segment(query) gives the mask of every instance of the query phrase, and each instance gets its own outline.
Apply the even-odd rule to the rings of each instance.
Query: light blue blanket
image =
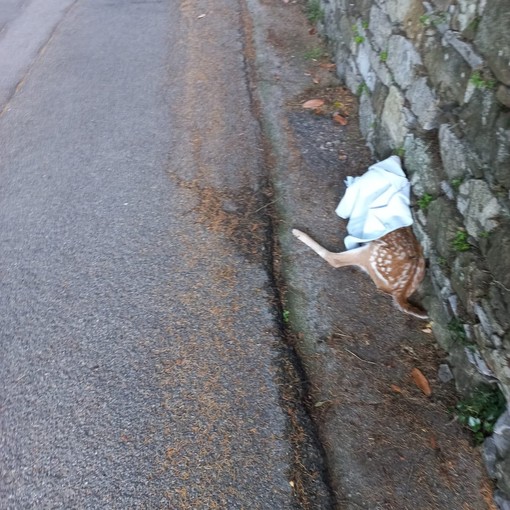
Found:
[[[347,189],[335,212],[338,216],[349,220],[347,227],[348,234],[344,240],[344,244],[348,250],[355,248],[362,244],[379,238],[396,229],[411,225],[413,221],[410,206],[410,184],[402,169],[400,158],[396,156],[392,156],[387,159],[370,166],[366,173],[358,177],[348,177],[345,182]]]

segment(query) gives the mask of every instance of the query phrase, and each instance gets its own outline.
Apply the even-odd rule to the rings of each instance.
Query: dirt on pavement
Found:
[[[394,308],[389,297],[377,291],[367,276],[352,268],[334,269],[290,234],[293,227],[303,230],[333,251],[342,251],[346,225],[333,212],[345,190],[344,179],[349,175],[361,175],[374,161],[358,129],[357,99],[335,79],[335,70],[323,42],[306,20],[303,3],[278,0],[246,0],[251,18],[245,29],[256,51],[247,51],[247,59],[253,74],[254,96],[259,105],[261,121],[268,143],[271,178],[274,194],[271,200],[277,242],[275,248],[275,271],[282,295],[282,313],[290,342],[298,354],[306,376],[307,404],[327,457],[327,477],[335,497],[335,509],[494,509],[491,481],[486,476],[479,449],[451,413],[457,399],[453,382],[443,383],[438,379],[438,366],[445,362],[446,354],[438,347],[427,323],[403,314]],[[432,396],[426,396],[412,377],[413,369],[419,369],[431,386]],[[301,104],[310,99],[323,99],[324,105],[314,109],[304,109]]]

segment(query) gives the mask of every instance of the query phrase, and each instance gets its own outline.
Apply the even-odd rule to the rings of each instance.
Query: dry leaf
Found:
[[[197,19],[202,19],[207,15],[205,14],[199,14],[201,15],[197,16]]]
[[[394,384],[392,384],[391,387],[391,389],[393,392],[401,394],[402,393],[402,389],[398,386]]]
[[[334,69],[336,66],[336,64],[332,63],[322,63],[321,62],[320,67],[330,70]]]
[[[427,379],[423,374],[417,367],[412,370],[412,376],[417,387],[428,397],[430,397],[432,393],[430,385]]]
[[[338,113],[333,114],[333,120],[343,126],[347,125],[348,122],[346,118]]]
[[[429,439],[431,448],[435,450],[439,450],[439,447],[436,439],[432,434]]]
[[[314,109],[319,108],[324,105],[324,100],[322,99],[312,99],[307,101],[301,106],[305,109]]]
[[[428,322],[425,326],[425,327],[421,329],[421,331],[427,333],[431,333],[432,331],[432,322]]]

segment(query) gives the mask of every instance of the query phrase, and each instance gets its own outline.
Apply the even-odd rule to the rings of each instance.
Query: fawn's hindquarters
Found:
[[[292,234],[313,250],[335,268],[353,265],[358,267],[367,272],[377,287],[392,296],[396,306],[402,311],[422,319],[428,318],[426,312],[412,305],[408,300],[423,279],[425,272],[425,264],[421,248],[410,227],[405,227],[389,233],[381,238],[368,243],[358,248],[338,253],[330,252],[306,234],[296,228],[292,230]]]

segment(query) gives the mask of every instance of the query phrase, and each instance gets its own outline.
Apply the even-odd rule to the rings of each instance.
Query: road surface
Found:
[[[91,509],[285,509],[296,508],[292,475],[294,454],[289,438],[289,424],[279,391],[281,344],[276,297],[270,271],[265,158],[259,125],[250,93],[241,5],[237,0],[31,0],[4,2],[0,14],[0,444],[0,509],[86,508]]]

